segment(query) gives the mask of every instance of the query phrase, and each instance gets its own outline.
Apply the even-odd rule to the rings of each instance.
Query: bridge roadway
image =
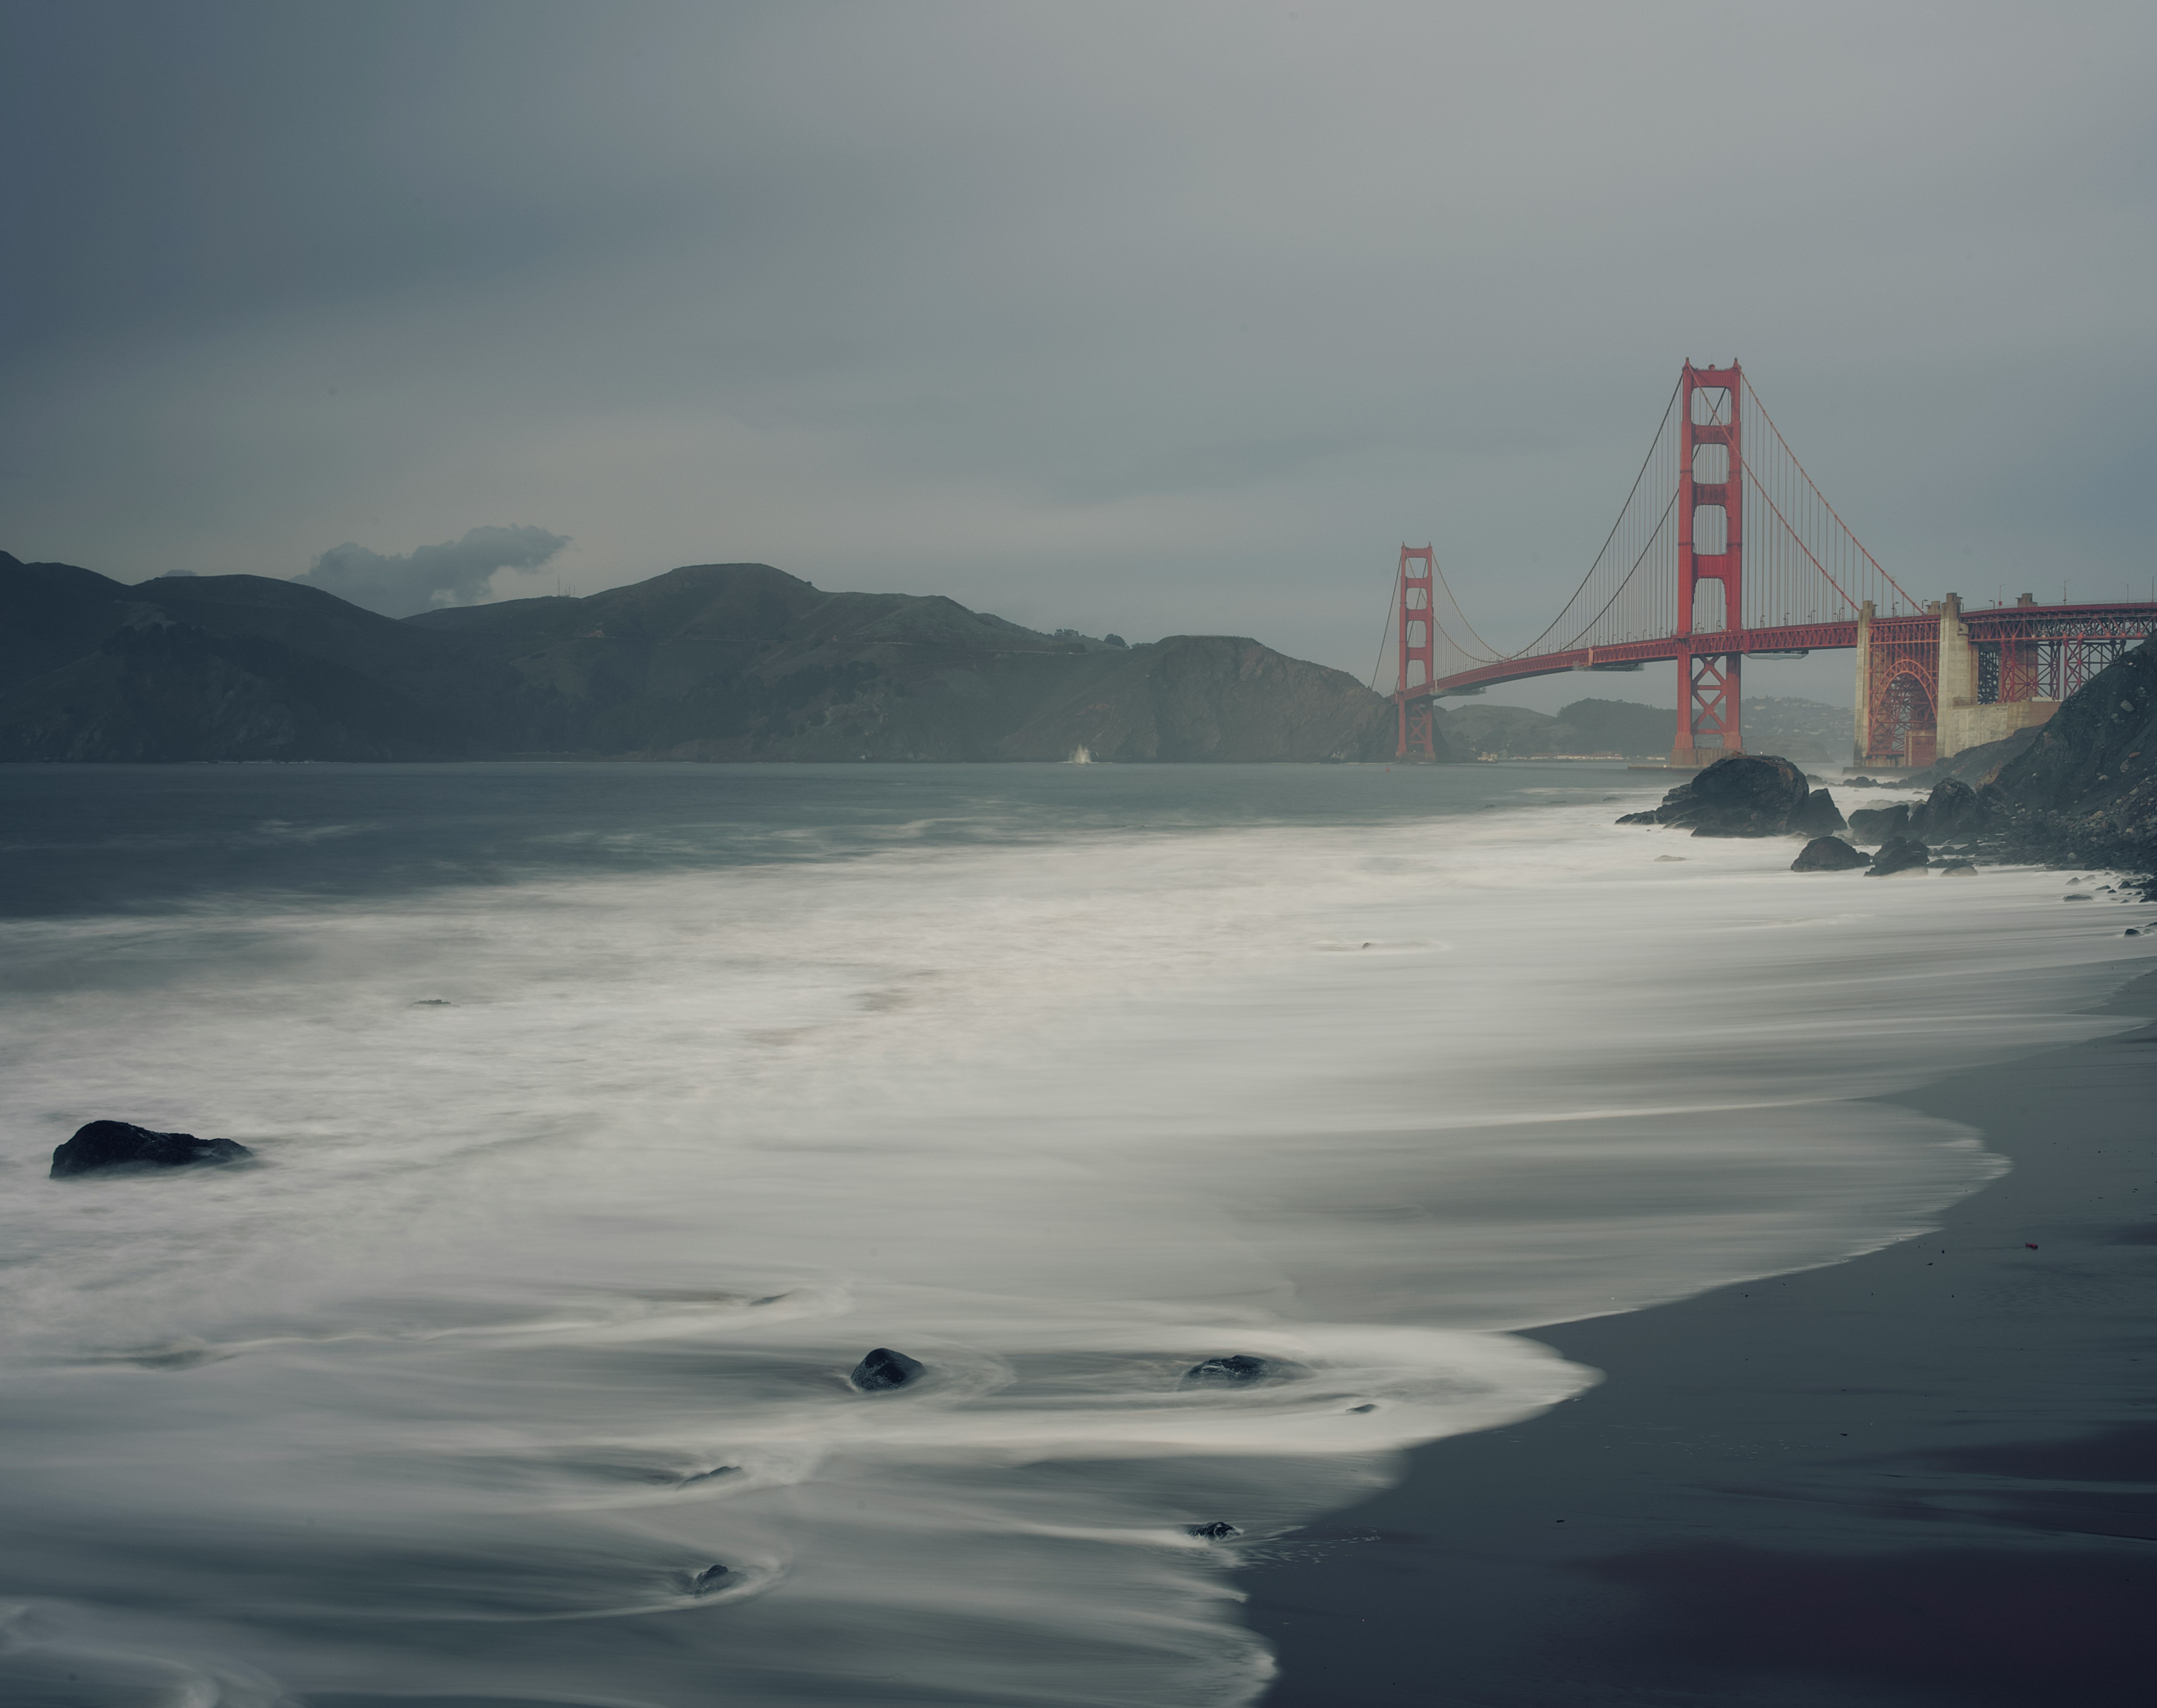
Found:
[[[1500,683],[1564,672],[1636,670],[1652,661],[1724,659],[1802,656],[1813,651],[1851,650],[1856,652],[1857,763],[1918,766],[2039,722],[2126,646],[2157,633],[2157,601],[2038,604],[2026,594],[2019,603],[1964,611],[1953,594],[1922,615],[1876,616],[1869,607],[1856,620],[1782,625],[1645,639],[1492,661],[1396,692],[1406,720],[1409,707]],[[1674,763],[1707,764],[1710,749],[1673,753]],[[1730,745],[1743,744],[1733,718]],[[1726,671],[1734,702],[1737,671]]]
[[[1699,633],[1645,640],[1503,660],[1436,678],[1428,687],[1412,688],[1404,698],[1443,697],[1493,684],[1575,671],[1626,670],[1638,665],[1705,654],[1787,656],[1816,651],[1857,649],[1861,622],[1850,620]],[[2137,641],[2157,629],[2157,603],[2126,603],[1997,606],[1962,612],[1973,645],[2086,640]],[[1936,640],[1941,618],[1934,612],[1919,615],[1872,617],[1870,627],[1873,643],[1915,646]]]

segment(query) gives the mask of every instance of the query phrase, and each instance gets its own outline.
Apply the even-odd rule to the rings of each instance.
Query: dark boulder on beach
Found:
[[[119,1121],[100,1120],[86,1124],[54,1150],[49,1178],[65,1178],[96,1171],[177,1168],[198,1164],[221,1164],[252,1158],[250,1149],[226,1138],[202,1139],[190,1134],[157,1132]]]
[[[1935,785],[1926,801],[1909,813],[1908,834],[1929,843],[1938,843],[1954,836],[1968,835],[1984,828],[1984,815],[1974,790],[1967,783],[1948,778]]]
[[[1825,787],[1813,790],[1789,817],[1786,827],[1788,831],[1816,838],[1828,836],[1846,827],[1846,820],[1834,801],[1831,793]]]
[[[1825,835],[1809,842],[1792,863],[1792,872],[1826,872],[1850,870],[1870,865],[1870,858],[1841,838]]]
[[[1941,868],[1941,876],[1956,876],[1975,875],[1978,869],[1974,862],[1966,859],[1959,859],[1945,862]]]
[[[1785,834],[1792,828],[1791,820],[1808,804],[1809,794],[1803,773],[1789,760],[1778,757],[1737,753],[1716,761],[1688,782],[1671,790],[1651,815],[1626,815],[1619,823],[1650,822],[1692,830],[1696,836],[1753,837]]]
[[[1908,835],[1910,812],[1907,804],[1898,803],[1891,806],[1855,810],[1849,816],[1848,827],[1856,841],[1876,844]]]
[[[1885,841],[1871,858],[1868,876],[1886,876],[1908,870],[1923,870],[1929,865],[1930,853],[1923,843],[1912,837],[1893,836]]]
[[[886,1347],[872,1350],[855,1367],[848,1378],[855,1387],[865,1392],[882,1392],[903,1386],[924,1374],[925,1365],[905,1355]]]
[[[1207,1359],[1187,1371],[1183,1380],[1187,1383],[1238,1384],[1257,1381],[1270,1373],[1273,1367],[1267,1360],[1247,1355],[1233,1355]]]

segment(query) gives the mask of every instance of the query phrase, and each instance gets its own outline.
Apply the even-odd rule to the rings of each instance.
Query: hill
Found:
[[[1177,636],[1135,648],[1068,634],[1048,636],[936,596],[829,593],[765,564],[696,565],[584,598],[545,598],[439,610],[399,621],[363,610],[318,589],[255,576],[169,578],[131,586],[72,565],[25,563],[0,553],[0,760],[428,759],[513,756],[825,760],[1065,759],[1084,745],[1097,758],[1134,762],[1389,759],[1394,720],[1390,704],[1344,673],[1289,657],[1243,636]]]
[[[1455,702],[1441,723],[1453,750],[1465,757],[1526,758],[1542,755],[1617,754],[1630,758],[1665,758],[1671,749],[1676,726],[1676,712],[1631,702],[1585,698],[1564,706],[1555,717],[1516,707]],[[1780,754],[1801,763],[1840,762],[1849,755],[1854,719],[1850,708],[1794,697],[1754,697],[1742,702],[1742,726],[1747,750]]]

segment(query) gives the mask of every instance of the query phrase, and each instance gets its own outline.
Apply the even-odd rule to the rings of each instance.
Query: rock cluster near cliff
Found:
[[[305,585],[255,576],[171,578],[131,586],[72,565],[22,563],[0,553],[0,760],[426,759],[539,756],[785,760],[1063,760],[1084,746],[1098,759],[1257,761],[1391,759],[1396,740],[1393,707],[1352,677],[1236,636],[1177,636],[1140,646],[1034,631],[940,597],[829,593],[766,565],[698,565],[584,598],[547,598],[444,609],[394,621]]]
[[[2157,831],[2157,653],[2147,641],[2124,653],[2072,696],[2043,727],[1934,769],[1926,800],[1851,811],[1846,841],[1878,850],[1868,863],[1876,874],[1933,864],[1967,872],[1971,858],[2108,867],[2144,876],[2144,887],[2156,887]],[[1785,759],[1748,754],[1727,757],[1669,794],[1655,810],[1626,815],[1619,822],[1692,827],[1695,836],[1812,835],[1794,869],[1813,871],[1847,868],[1853,864],[1821,839],[1841,822],[1825,790],[1804,795],[1803,777]]]

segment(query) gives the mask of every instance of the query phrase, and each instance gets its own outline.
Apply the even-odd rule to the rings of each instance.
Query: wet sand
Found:
[[[1945,1213],[1938,1232],[1836,1266],[1730,1288],[1658,1309],[1561,1326],[1535,1337],[1606,1374],[1604,1384],[1531,1422],[1421,1448],[1404,1484],[1305,1535],[1244,1575],[1248,1618],[1277,1647],[1281,1670],[1266,1708],[1717,1705],[1716,1708],[2147,1703],[2153,1695],[2150,1635],[2157,1607],[2157,974],[2105,1005],[2134,1031],[2012,1062],[1892,1100],[1979,1129],[2014,1170]]]

